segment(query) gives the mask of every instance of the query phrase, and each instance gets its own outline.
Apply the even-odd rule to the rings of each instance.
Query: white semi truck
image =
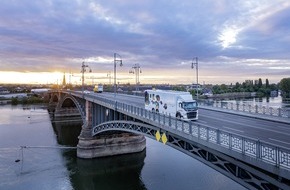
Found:
[[[95,93],[102,93],[103,91],[103,85],[101,84],[99,84],[95,86],[93,90]]]
[[[197,120],[198,118],[198,108],[197,101],[192,99],[192,95],[188,92],[175,91],[153,90],[146,90],[145,93],[145,109],[148,110],[161,113],[168,115],[174,116],[178,118],[181,118],[185,120]]]

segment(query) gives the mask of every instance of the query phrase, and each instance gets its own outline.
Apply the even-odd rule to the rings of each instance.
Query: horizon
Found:
[[[241,83],[245,83],[248,81],[253,81],[253,84],[255,84],[255,80],[257,81],[260,79],[262,80],[262,85],[266,84],[266,79],[268,79],[270,85],[271,84],[279,84],[280,82],[281,81],[275,82],[271,82],[268,78],[256,78],[254,79],[246,79],[243,81],[235,81],[228,83],[219,83],[221,84],[213,83],[199,83],[201,82],[197,83],[202,86],[211,85],[228,85],[236,85],[236,83],[243,84]],[[0,81],[0,86],[4,85],[36,85],[57,85],[61,86],[62,85],[63,75],[61,79],[61,80],[58,81],[58,83],[1,83]],[[170,85],[174,86],[183,85],[195,85],[196,83],[196,81],[192,82],[186,83],[139,83],[139,86],[154,85]],[[86,79],[84,85],[87,86],[94,86],[98,84],[108,85],[112,85],[113,87],[114,83],[113,82],[109,83],[109,79],[106,79],[106,82],[96,82],[92,83],[91,79]],[[82,84],[81,80],[77,83],[70,82],[69,83],[68,78],[66,78],[66,85],[81,86]],[[136,84],[137,83],[124,82],[120,82],[116,84],[119,85],[130,85],[135,86]]]

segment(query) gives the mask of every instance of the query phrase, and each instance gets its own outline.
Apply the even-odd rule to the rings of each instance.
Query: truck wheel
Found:
[[[181,119],[181,117],[180,113],[177,113],[176,116],[178,119]]]
[[[155,112],[155,110],[156,109],[152,108],[152,112]]]

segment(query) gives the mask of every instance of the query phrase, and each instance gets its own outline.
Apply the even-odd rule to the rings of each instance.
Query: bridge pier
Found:
[[[144,150],[146,146],[146,138],[142,135],[138,135],[130,133],[121,132],[117,133],[107,133],[103,134],[93,137],[92,132],[93,110],[95,109],[92,102],[86,101],[86,121],[82,127],[82,129],[77,147],[77,157],[82,158],[89,159],[98,157],[102,157],[118,155],[125,154],[140,152]]]

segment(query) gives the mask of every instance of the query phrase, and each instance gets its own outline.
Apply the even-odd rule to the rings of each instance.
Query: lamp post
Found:
[[[109,83],[111,86],[111,72],[109,72],[108,71],[107,76],[109,79]]]
[[[130,73],[134,74],[135,72],[136,82],[136,91],[140,90],[139,89],[139,83],[140,85],[139,77],[139,73],[142,73],[140,65],[137,63],[138,64],[134,64],[132,68],[129,72]]]
[[[91,68],[87,65],[85,65],[85,62],[82,62],[81,70],[82,76],[82,93],[84,93],[84,74],[86,71],[86,67],[90,68],[89,69],[89,72],[92,72]]]
[[[197,101],[198,99],[198,57],[194,57],[196,58],[193,58],[191,67],[193,70],[195,64],[196,72],[196,83],[197,81],[196,89],[197,87],[196,93]],[[195,59],[195,63],[194,61]]]
[[[117,62],[119,62],[121,67],[122,65],[122,59],[120,55],[116,53],[114,53],[114,97],[116,97],[117,84],[116,83],[116,66]],[[120,59],[117,59],[117,55],[119,58]]]

